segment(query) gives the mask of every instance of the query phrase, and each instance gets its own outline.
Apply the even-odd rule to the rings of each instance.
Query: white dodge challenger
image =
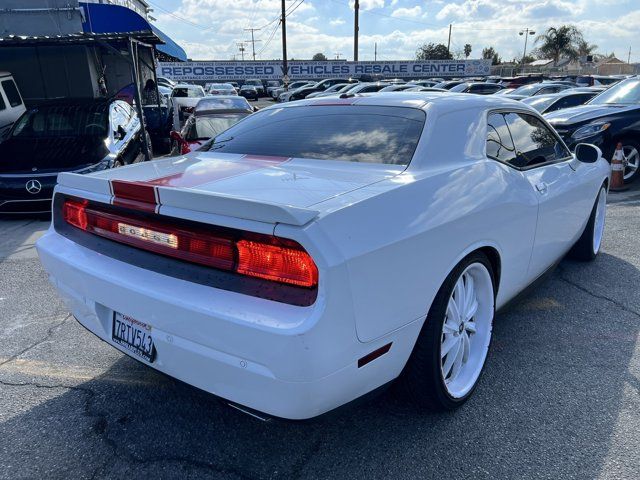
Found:
[[[459,94],[394,93],[371,96],[329,97],[273,106],[248,117],[191,154],[87,175],[61,173],[54,197],[52,226],[36,245],[43,265],[77,320],[102,340],[155,369],[214,394],[246,412],[300,420],[317,416],[399,379],[418,406],[450,410],[467,401],[476,386],[488,355],[495,311],[556,264],[568,252],[583,260],[593,259],[599,250],[604,227],[609,168],[596,146],[581,144],[574,155],[535,110],[510,99]]]

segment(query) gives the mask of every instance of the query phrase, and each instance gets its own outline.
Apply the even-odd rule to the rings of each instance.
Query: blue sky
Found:
[[[378,60],[413,59],[418,45],[430,42],[447,43],[448,27],[452,24],[452,52],[460,54],[466,42],[472,45],[472,57],[478,57],[484,47],[493,46],[506,61],[522,55],[524,40],[517,33],[526,26],[540,33],[549,27],[570,23],[581,28],[587,40],[599,46],[598,53],[613,53],[625,61],[631,46],[631,61],[640,61],[640,0],[360,0],[360,60],[374,60],[374,43],[378,44]],[[155,24],[183,46],[191,58],[201,60],[228,60],[240,56],[236,43],[252,38],[245,28],[263,28],[255,33],[257,59],[281,58],[281,35],[276,19],[280,11],[280,0],[146,0],[154,10]],[[315,52],[322,52],[330,58],[353,58],[353,0],[305,0],[294,10],[301,0],[287,0],[286,4],[292,12],[287,18],[288,57],[308,60]],[[246,59],[251,52],[251,46],[247,44]]]

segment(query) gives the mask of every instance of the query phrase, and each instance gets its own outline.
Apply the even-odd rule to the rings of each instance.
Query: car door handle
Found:
[[[546,183],[542,182],[536,184],[536,188],[539,193],[544,195],[545,194],[547,193],[548,187]]]

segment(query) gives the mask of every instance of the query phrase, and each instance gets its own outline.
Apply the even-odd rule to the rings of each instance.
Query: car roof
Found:
[[[461,108],[478,109],[497,108],[514,108],[522,110],[533,110],[521,102],[501,96],[484,95],[470,95],[463,93],[455,93],[449,92],[445,95],[440,92],[379,92],[372,94],[361,94],[334,96],[299,100],[295,102],[286,103],[268,107],[262,110],[273,108],[294,108],[302,106],[319,105],[342,105],[393,106],[427,109],[432,105],[440,108],[457,110]]]

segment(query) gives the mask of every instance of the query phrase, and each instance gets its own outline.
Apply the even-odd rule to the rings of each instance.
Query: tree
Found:
[[[598,48],[598,46],[594,44],[589,44],[586,40],[582,39],[577,43],[577,51],[579,56],[582,57],[595,54],[594,53]]]
[[[468,58],[470,55],[472,51],[472,47],[470,43],[469,45],[468,43],[464,45],[464,52],[465,58]]]
[[[416,60],[448,60],[454,58],[450,52],[444,44],[438,44],[430,43],[428,44],[423,44],[416,52]]]
[[[482,58],[485,59],[491,59],[492,61],[492,65],[496,65],[502,63],[502,59],[501,58],[498,54],[493,47],[487,47],[482,50]]]
[[[314,54],[312,58],[313,61],[327,61],[327,57],[322,53],[319,52],[319,53]]]
[[[541,58],[548,58],[553,60],[557,64],[561,57],[565,57],[574,60],[579,57],[578,48],[579,43],[584,41],[582,32],[574,26],[570,25],[563,25],[557,28],[553,27],[548,28],[546,32],[538,36],[535,41],[536,45],[540,44],[537,49],[537,55]]]

